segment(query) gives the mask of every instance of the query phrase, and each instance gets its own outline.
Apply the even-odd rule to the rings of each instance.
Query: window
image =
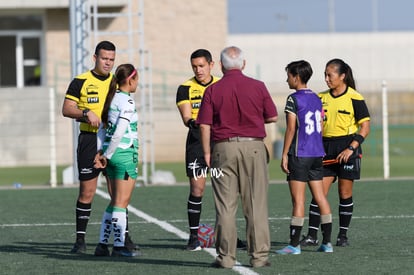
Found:
[[[13,87],[38,86],[42,84],[41,77],[42,72],[41,59],[41,45],[42,31],[41,16],[31,16],[10,16],[0,17],[0,43],[1,47],[0,54],[0,87]]]

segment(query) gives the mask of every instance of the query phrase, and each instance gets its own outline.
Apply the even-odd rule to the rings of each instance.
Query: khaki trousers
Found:
[[[236,258],[236,248],[237,239],[236,216],[239,195],[241,199],[243,211],[246,221],[246,230],[247,250],[250,257],[250,264],[253,266],[262,266],[268,259],[268,255],[270,248],[270,238],[268,220],[268,176],[267,151],[262,141],[242,141],[238,142],[223,142],[215,144],[213,148],[211,166],[213,192],[216,210],[216,224],[215,228],[216,236],[216,250],[218,255],[216,261],[224,267],[230,268],[235,264]]]

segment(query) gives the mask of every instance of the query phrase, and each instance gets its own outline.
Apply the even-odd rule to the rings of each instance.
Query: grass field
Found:
[[[414,131],[414,127],[397,127],[390,134],[390,175],[392,180],[382,181],[383,173],[381,131],[373,127],[370,138],[364,145],[362,181],[356,183],[354,196],[355,210],[349,234],[351,246],[346,248],[334,248],[334,253],[330,255],[316,253],[305,247],[302,254],[297,256],[282,256],[270,253],[271,268],[253,269],[241,266],[233,270],[218,270],[208,267],[214,259],[214,250],[210,249],[196,253],[183,250],[187,236],[186,202],[188,194],[188,185],[137,187],[131,202],[130,215],[130,230],[134,240],[140,244],[144,255],[134,259],[95,258],[92,254],[97,241],[101,215],[108,202],[107,197],[96,195],[91,220],[88,229],[88,254],[81,256],[68,253],[74,241],[74,207],[77,194],[77,187],[61,187],[63,166],[58,167],[58,188],[49,188],[49,167],[32,167],[0,168],[0,206],[1,212],[0,233],[0,274],[213,274],[406,274],[412,274],[414,250],[414,218],[412,202],[414,171],[412,167],[414,148],[410,139]],[[286,245],[291,207],[288,186],[284,184],[271,184],[269,190],[269,217],[273,251]],[[183,163],[156,163],[156,170],[172,171],[178,183],[187,183]],[[202,222],[214,224],[214,208],[212,200],[211,187],[207,186],[203,205]],[[283,183],[285,176],[279,168],[280,161],[275,159],[270,162],[269,170],[271,183]],[[338,229],[336,185],[329,196],[334,216],[334,238]],[[237,259],[242,265],[248,264],[248,257],[245,251],[238,251]],[[244,239],[244,220],[239,212],[238,225],[240,237]],[[23,188],[14,188],[15,183],[20,183]],[[106,190],[100,189],[99,195]]]
[[[24,186],[38,185],[43,186],[49,185],[49,167],[17,167],[15,168],[0,168],[0,187],[12,187],[16,183],[20,183]],[[412,165],[413,159],[412,155],[393,155],[390,159],[390,177],[414,177],[414,169],[412,169]],[[362,163],[362,179],[367,178],[383,178],[383,162],[381,157],[370,157],[364,156]],[[178,162],[180,163],[156,163],[156,170],[172,171],[178,183],[188,182],[184,170],[184,163]],[[280,160],[272,159],[269,165],[269,173],[271,181],[281,181],[285,180],[285,175],[281,172],[280,165]],[[61,166],[57,168],[58,180],[58,185],[62,185],[62,170],[67,167]]]
[[[214,259],[212,250],[195,252],[188,252],[184,250],[187,229],[186,210],[188,186],[157,186],[139,187],[135,189],[130,208],[130,230],[133,240],[141,246],[143,256],[132,259],[97,258],[92,255],[98,236],[100,218],[108,200],[100,195],[96,195],[87,235],[88,247],[88,255],[73,255],[67,252],[71,249],[74,239],[74,208],[77,188],[30,188],[26,186],[21,189],[0,189],[0,208],[2,212],[0,226],[0,274],[211,274],[412,274],[414,254],[414,217],[412,203],[414,188],[411,180],[395,180],[361,181],[355,185],[354,199],[355,207],[354,216],[349,233],[351,246],[343,248],[334,247],[334,254],[315,253],[313,248],[303,248],[301,255],[277,255],[272,252],[270,256],[271,268],[248,268],[248,257],[246,251],[238,251],[237,260],[244,266],[231,270],[218,270],[208,267]],[[291,207],[288,186],[284,184],[271,184],[269,188],[269,216],[272,245],[272,251],[286,245],[288,238],[288,230]],[[203,203],[202,222],[214,224],[214,210],[211,188],[208,184]],[[334,238],[338,229],[336,187],[330,194],[329,199],[333,208]],[[244,239],[244,221],[239,211],[238,225],[240,238]]]
[[[414,169],[412,169],[412,163],[414,152],[414,145],[411,137],[414,135],[414,127],[411,125],[401,125],[397,126],[390,126],[390,142],[389,146],[390,152],[390,177],[414,177]],[[382,129],[378,127],[373,126],[369,138],[364,142],[363,149],[364,151],[362,163],[362,178],[382,178],[384,174],[383,169],[383,162]],[[19,167],[11,168],[0,168],[0,186],[11,187],[16,183],[20,183],[24,186],[29,185],[41,185],[45,186],[49,184],[50,178],[49,167]],[[157,163],[155,165],[156,170],[164,170],[173,172],[177,182],[189,182],[185,175],[184,166],[184,162],[168,163]],[[270,181],[283,181],[285,176],[280,169],[280,160],[276,159],[272,159],[269,165]],[[62,185],[62,170],[68,166],[59,166],[57,170],[58,179],[58,185]]]

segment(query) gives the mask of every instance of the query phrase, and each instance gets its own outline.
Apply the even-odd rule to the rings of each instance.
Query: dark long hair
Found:
[[[345,76],[344,81],[346,85],[354,89],[356,89],[355,81],[353,75],[351,67],[346,63],[342,60],[338,58],[336,58],[331,60],[326,64],[326,68],[327,67],[331,65],[337,66],[336,67],[339,74],[339,75],[344,74],[345,74]]]
[[[106,97],[101,117],[104,128],[107,128],[108,124],[108,115],[111,103],[114,96],[116,92],[118,87],[126,83],[127,80],[133,75],[134,71],[137,73],[135,67],[131,64],[122,64],[117,67],[117,68],[112,78],[107,96]]]

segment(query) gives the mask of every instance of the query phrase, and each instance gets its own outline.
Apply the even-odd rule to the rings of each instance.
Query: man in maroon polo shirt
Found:
[[[236,223],[237,201],[240,194],[244,214],[246,218],[247,250],[251,258],[250,263],[253,267],[270,266],[268,255],[270,248],[270,238],[268,220],[267,195],[268,187],[268,154],[262,139],[266,136],[264,123],[277,122],[277,109],[264,83],[241,74],[245,64],[243,53],[239,48],[232,46],[224,49],[220,55],[221,67],[224,75],[222,79],[213,84],[206,89],[199,112],[197,121],[200,125],[202,145],[206,162],[210,167],[214,198],[216,209],[216,250],[218,255],[212,266],[226,268],[232,268],[236,260],[236,244],[237,234]],[[210,146],[210,138],[214,144],[212,152]]]

